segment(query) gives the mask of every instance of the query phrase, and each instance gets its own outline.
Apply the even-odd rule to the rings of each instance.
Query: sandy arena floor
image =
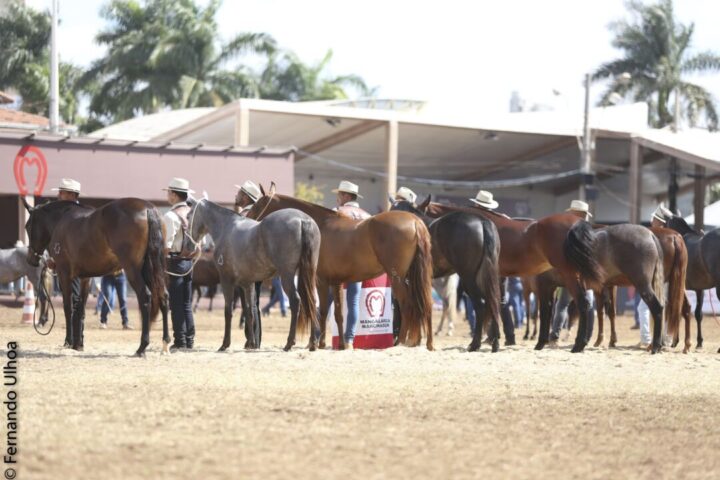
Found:
[[[686,355],[673,351],[654,356],[633,347],[639,339],[626,317],[619,322],[620,349],[590,348],[583,354],[570,354],[567,341],[559,349],[535,352],[528,341],[491,355],[486,345],[480,353],[467,353],[468,331],[463,322],[452,337],[439,337],[436,352],[400,347],[383,351],[309,352],[303,348],[282,352],[289,322],[275,313],[265,322],[264,347],[258,352],[243,351],[244,335],[235,327],[233,345],[228,353],[216,353],[222,339],[222,312],[198,312],[197,352],[160,356],[161,326],[155,323],[147,359],[130,358],[139,342],[139,331],[120,331],[118,315],[111,317],[109,330],[99,330],[97,318],[89,310],[83,354],[61,348],[65,329],[61,318],[50,336],[40,338],[28,325],[20,325],[21,309],[0,306],[3,366],[7,341],[19,341],[19,454],[18,479],[255,478],[591,478],[720,478],[720,354],[720,330],[712,317],[705,320],[706,349]],[[138,327],[137,310],[131,310],[131,321]]]

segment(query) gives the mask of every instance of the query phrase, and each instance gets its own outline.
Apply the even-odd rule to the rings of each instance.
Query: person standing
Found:
[[[514,319],[516,328],[520,328],[523,326],[525,318],[525,309],[523,295],[523,288],[521,280],[519,277],[508,277],[508,289],[509,303],[513,311]]]
[[[269,315],[270,309],[278,302],[280,307],[282,318],[286,317],[286,313],[285,296],[282,287],[280,276],[276,276],[272,278],[272,283],[270,299],[268,303],[262,310],[263,314]]]
[[[511,346],[516,344],[513,319],[510,311],[510,307],[508,291],[507,278],[501,278],[501,318],[503,326],[503,330],[505,337],[505,345]],[[509,218],[507,215],[493,211],[499,206],[498,202],[494,200],[492,192],[483,190],[479,190],[475,198],[468,199],[474,204],[474,207],[479,209],[502,217]]]
[[[416,204],[417,195],[412,190],[408,188],[403,186],[398,189],[395,195],[395,201],[406,201],[410,203],[414,207],[418,206]]]
[[[341,215],[358,220],[364,220],[372,216],[359,206],[358,199],[364,198],[359,193],[359,186],[349,181],[342,180],[337,188],[331,191],[336,194],[336,200],[337,206],[335,210]],[[345,348],[352,351],[354,347],[354,340],[357,321],[359,317],[359,304],[362,282],[347,282],[347,289],[346,297],[347,307],[347,319],[345,331]]]
[[[102,304],[101,311],[101,329],[107,328],[107,316],[112,305],[111,299],[117,294],[122,322],[122,328],[127,331],[133,327],[129,324],[127,310],[127,280],[123,269],[102,277],[101,284],[102,295],[105,300]]]
[[[552,322],[552,326],[549,341],[549,345],[556,345],[560,335],[560,329],[567,325],[568,319],[568,308],[572,298],[567,288],[559,287],[560,292],[555,304]],[[565,211],[575,215],[585,221],[589,221],[592,216],[589,210],[589,206],[586,202],[579,200],[572,200],[570,207]],[[595,313],[595,308],[594,295],[593,291],[588,289],[586,292],[586,298],[590,307],[590,320],[587,325],[586,341],[589,342],[592,336]]]
[[[184,235],[188,225],[188,215],[190,208],[187,202],[189,193],[194,193],[189,187],[189,181],[182,178],[172,178],[167,189],[167,200],[171,206],[170,210],[164,214],[163,218],[166,234],[165,240],[169,255],[168,262],[169,281],[168,290],[169,294],[174,340],[171,350],[186,349],[192,349],[194,345],[195,328],[192,310],[192,280],[191,275],[192,263],[190,259],[181,257]]]

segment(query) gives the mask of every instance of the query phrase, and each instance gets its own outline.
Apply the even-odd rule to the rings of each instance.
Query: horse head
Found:
[[[666,218],[666,227],[675,230],[682,235],[689,234],[701,235],[689,226],[685,219],[676,215]]]
[[[22,200],[29,214],[25,227],[28,238],[28,253],[27,262],[34,267],[39,267],[43,253],[46,249],[50,241],[52,228],[49,224],[46,209],[39,207],[32,208],[23,197]]]
[[[247,218],[253,219],[259,221],[267,214],[271,213],[275,210],[270,209],[273,200],[277,201],[276,192],[276,186],[274,182],[271,182],[270,188],[268,192],[263,189],[262,185],[259,185],[262,195],[254,204],[248,213]]]

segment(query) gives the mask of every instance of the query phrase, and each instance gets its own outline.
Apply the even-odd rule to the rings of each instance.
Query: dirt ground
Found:
[[[399,347],[381,351],[309,352],[303,348],[282,352],[289,322],[274,312],[265,322],[264,347],[256,352],[243,351],[244,335],[235,327],[230,352],[216,353],[222,339],[222,312],[198,312],[197,351],[160,356],[161,326],[155,323],[147,359],[130,358],[139,342],[139,331],[122,331],[116,314],[107,330],[99,329],[97,317],[88,312],[84,353],[60,348],[65,334],[62,318],[48,337],[40,337],[27,325],[20,325],[21,309],[0,306],[3,366],[6,361],[6,341],[19,342],[19,454],[18,479],[253,478],[533,478],[716,478],[720,476],[720,354],[720,329],[712,318],[705,319],[706,348],[686,355],[673,350],[654,356],[634,347],[639,337],[627,317],[619,321],[619,349],[589,348],[582,354],[570,354],[567,340],[558,349],[535,352],[529,340],[491,355],[486,345],[480,353],[467,353],[469,338],[466,324],[459,325],[454,336],[438,338],[436,352]],[[139,326],[137,310],[131,310],[131,322]]]

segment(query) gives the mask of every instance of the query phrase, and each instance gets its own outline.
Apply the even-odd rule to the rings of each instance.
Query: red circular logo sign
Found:
[[[369,314],[371,318],[378,318],[384,315],[385,307],[385,295],[383,290],[376,289],[371,291],[367,293],[366,298],[366,307]]]
[[[14,174],[19,192],[23,196],[28,195],[29,191],[25,173],[27,167],[37,167],[35,186],[33,193],[36,197],[42,194],[47,176],[47,162],[41,150],[35,146],[25,145],[20,150],[15,158],[14,165]]]

